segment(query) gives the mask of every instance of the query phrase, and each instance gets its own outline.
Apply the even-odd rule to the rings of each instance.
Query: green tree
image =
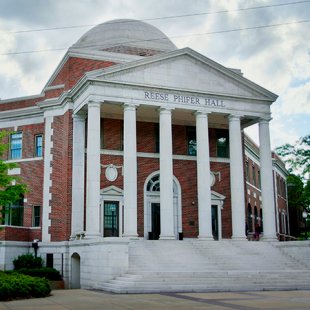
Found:
[[[293,145],[287,143],[275,149],[276,153],[280,156],[285,163],[287,168],[290,173],[300,176],[305,184],[306,184],[309,179],[310,173],[310,135],[306,135],[305,137],[302,137]]]
[[[296,208],[304,207],[305,203],[304,198],[304,185],[302,181],[301,177],[292,174],[287,177],[287,183],[288,199],[288,203],[289,207]]]
[[[10,175],[8,173],[9,170],[19,166],[15,163],[9,162],[8,164],[4,159],[0,159],[0,207],[2,210],[2,215],[5,211],[5,207],[12,203],[18,201],[27,190],[26,185],[22,183],[20,178],[16,176]],[[8,144],[4,142],[9,133],[7,132],[0,132],[0,158],[3,158],[8,147]],[[4,220],[4,216],[1,217],[0,223]]]

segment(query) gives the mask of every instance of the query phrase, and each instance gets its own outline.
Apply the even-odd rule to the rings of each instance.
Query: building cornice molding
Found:
[[[44,96],[44,94],[35,94],[37,95],[32,95],[20,97],[6,99],[2,99],[0,100],[0,104],[12,103],[13,102],[25,101],[34,99],[43,98]]]
[[[10,121],[22,118],[29,117],[34,117],[43,116],[43,112],[36,106],[32,107],[8,110],[0,112],[0,119],[1,121],[10,120]]]

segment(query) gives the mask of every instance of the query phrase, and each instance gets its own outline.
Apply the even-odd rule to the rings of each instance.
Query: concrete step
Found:
[[[310,289],[310,272],[306,264],[299,264],[291,253],[287,255],[283,249],[276,243],[271,242],[221,241],[200,241],[196,240],[170,241],[140,241],[132,242],[129,247],[129,263],[128,272],[108,282],[101,285],[101,289],[113,292],[124,293],[178,292],[229,291],[291,289]]]

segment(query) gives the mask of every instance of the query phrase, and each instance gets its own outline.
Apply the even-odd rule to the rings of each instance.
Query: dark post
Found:
[[[35,258],[37,258],[37,251],[39,247],[38,242],[39,241],[35,239],[32,243],[32,246],[34,250],[35,254]]]

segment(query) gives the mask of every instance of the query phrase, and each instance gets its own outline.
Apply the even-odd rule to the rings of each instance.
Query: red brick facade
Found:
[[[48,231],[51,237],[51,241],[64,241],[70,239],[71,229],[72,197],[72,163],[73,129],[72,110],[70,109],[62,115],[53,116],[52,124],[51,173],[51,185],[49,189],[51,196],[49,203],[51,210],[49,217],[51,224]],[[41,134],[45,137],[45,122],[36,124],[24,125],[17,128],[9,127],[4,130],[22,132],[22,158],[19,162],[22,180],[27,184],[29,192],[25,193],[23,227],[12,227],[6,226],[0,230],[0,240],[30,241],[34,239],[42,239],[40,228],[32,229],[33,223],[33,206],[41,206],[41,226],[42,228],[42,217],[44,174],[44,158],[35,158],[35,135]],[[182,190],[181,202],[182,208],[182,230],[185,238],[196,238],[198,234],[197,168],[195,158],[188,155],[188,126],[172,124],[173,155],[183,155],[182,159],[178,157],[173,160],[173,173],[179,182]],[[158,142],[158,123],[138,121],[137,126],[137,150],[138,154],[137,163],[138,172],[137,177],[137,202],[138,234],[141,238],[145,235],[144,226],[144,189],[145,181],[151,173],[159,170],[159,157],[157,152]],[[44,96],[30,99],[11,101],[0,105],[0,111],[6,111],[36,106],[37,103],[47,99],[59,97],[63,92],[71,89],[86,72],[111,66],[114,62],[94,60],[84,58],[70,57],[67,61],[57,72],[56,76],[48,85],[51,89],[45,90]],[[222,223],[222,238],[230,238],[232,234],[232,226],[230,184],[230,165],[227,159],[217,157],[216,134],[216,129],[209,127],[210,157],[217,160],[211,160],[211,171],[219,176],[211,190],[226,197],[221,211]],[[123,154],[108,151],[123,151],[123,120],[106,118],[101,118],[101,149],[109,154],[101,154],[101,162],[103,166],[111,164],[118,166],[123,166]],[[251,211],[261,225],[261,210],[259,178],[259,167],[257,163],[249,158],[245,157],[245,171],[249,166],[246,176],[247,181],[245,197],[247,219]],[[120,173],[118,177],[114,182],[108,181],[105,175],[101,172],[101,190],[112,185],[123,189],[123,177]],[[283,191],[278,191],[278,208],[285,210],[287,201]],[[276,175],[276,185],[282,184],[281,175]],[[248,229],[251,233],[254,229],[255,220]],[[142,153],[154,154],[147,157]],[[252,148],[258,150],[253,143]]]

